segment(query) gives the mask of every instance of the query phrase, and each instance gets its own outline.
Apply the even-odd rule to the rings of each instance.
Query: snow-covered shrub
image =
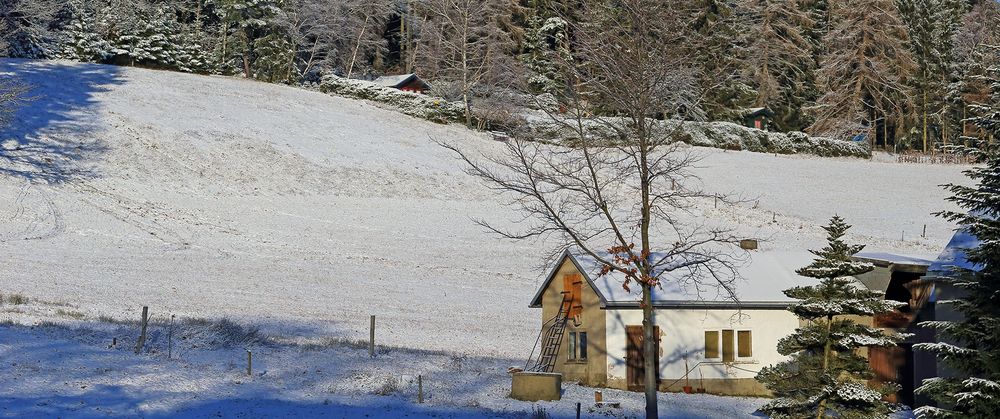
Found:
[[[367,81],[343,78],[335,75],[324,75],[320,83],[320,90],[325,93],[359,99],[368,100],[390,106],[405,114],[419,118],[441,123],[464,121],[464,110],[461,104],[450,102],[443,99],[415,93],[402,91]]]
[[[783,154],[812,154],[827,157],[857,157],[866,158],[870,156],[870,152],[865,146],[852,142],[820,137],[811,137],[804,133],[798,132],[783,133],[763,131],[728,122],[698,122],[669,120],[658,123],[661,136],[692,145],[724,149]],[[528,116],[522,135],[542,141],[550,141],[572,146],[580,140],[574,129],[568,129],[565,125],[557,123],[547,116],[535,113]],[[617,122],[607,119],[591,119],[584,122],[584,128],[593,133],[595,138],[615,138],[609,126]]]
[[[811,137],[801,132],[793,132],[785,133],[764,131],[729,122],[684,122],[681,129],[677,133],[677,139],[692,145],[737,150],[783,154],[813,154],[826,157],[870,157],[870,151],[861,144],[822,137]],[[677,122],[667,122],[668,128]]]

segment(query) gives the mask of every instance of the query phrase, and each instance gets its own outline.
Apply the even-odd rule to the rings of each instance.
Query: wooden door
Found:
[[[626,350],[627,382],[628,389],[634,391],[643,391],[645,387],[645,376],[644,359],[642,347],[643,341],[643,326],[626,326]],[[657,342],[656,352],[657,378],[657,383],[660,383],[659,370],[659,361],[660,353],[659,342]],[[659,327],[654,327],[654,336],[659,337],[660,333]]]

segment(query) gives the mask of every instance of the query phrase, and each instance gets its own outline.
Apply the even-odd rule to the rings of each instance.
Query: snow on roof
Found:
[[[383,76],[376,78],[373,82],[380,85],[388,87],[392,87],[397,88],[408,83],[411,79],[415,78],[419,79],[415,73],[409,73],[407,74],[393,75],[389,75]]]
[[[854,256],[855,258],[874,262],[882,262],[891,264],[904,265],[931,266],[932,260],[916,256],[906,255],[884,252],[860,252]]]
[[[980,270],[981,266],[974,264],[966,259],[966,250],[978,247],[980,240],[973,235],[966,229],[959,229],[955,233],[938,258],[932,263],[928,269],[928,277],[941,276],[950,276],[955,268],[974,270]]]
[[[750,259],[737,268],[739,276],[731,283],[739,302],[734,301],[724,287],[707,272],[696,273],[695,277],[688,276],[688,271],[664,274],[661,287],[653,292],[654,306],[662,308],[675,307],[737,307],[783,308],[795,301],[783,294],[782,290],[796,286],[816,284],[817,280],[796,274],[795,270],[811,263],[815,256],[806,251],[765,251],[752,253]],[[540,307],[542,294],[566,258],[572,261],[601,299],[602,308],[620,308],[637,307],[641,297],[641,291],[638,285],[631,287],[631,292],[623,289],[624,275],[618,271],[601,275],[601,264],[591,256],[567,251],[554,267],[532,300],[531,307]]]

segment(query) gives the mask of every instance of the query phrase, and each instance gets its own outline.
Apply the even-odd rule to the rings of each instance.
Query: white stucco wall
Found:
[[[775,309],[766,310],[702,309],[661,309],[656,311],[654,323],[661,329],[660,368],[661,378],[665,381],[683,377],[685,370],[685,358],[689,367],[694,369],[690,374],[690,379],[753,378],[761,368],[784,359],[776,350],[778,340],[792,333],[799,324],[798,319],[788,311]],[[608,310],[606,331],[608,355],[608,378],[626,379],[626,326],[639,326],[643,323],[641,309],[625,310]],[[729,366],[717,361],[709,361],[696,367],[699,363],[704,361],[705,331],[725,329],[752,331],[752,358],[738,360]]]

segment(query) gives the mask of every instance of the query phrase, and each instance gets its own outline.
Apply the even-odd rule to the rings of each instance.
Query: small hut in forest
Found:
[[[374,80],[375,83],[386,87],[394,88],[399,90],[417,93],[424,93],[431,86],[413,72],[408,74],[382,76]]]
[[[755,108],[750,108],[745,110],[743,114],[743,124],[748,127],[768,131],[775,114],[773,111],[766,107],[757,107]]]

